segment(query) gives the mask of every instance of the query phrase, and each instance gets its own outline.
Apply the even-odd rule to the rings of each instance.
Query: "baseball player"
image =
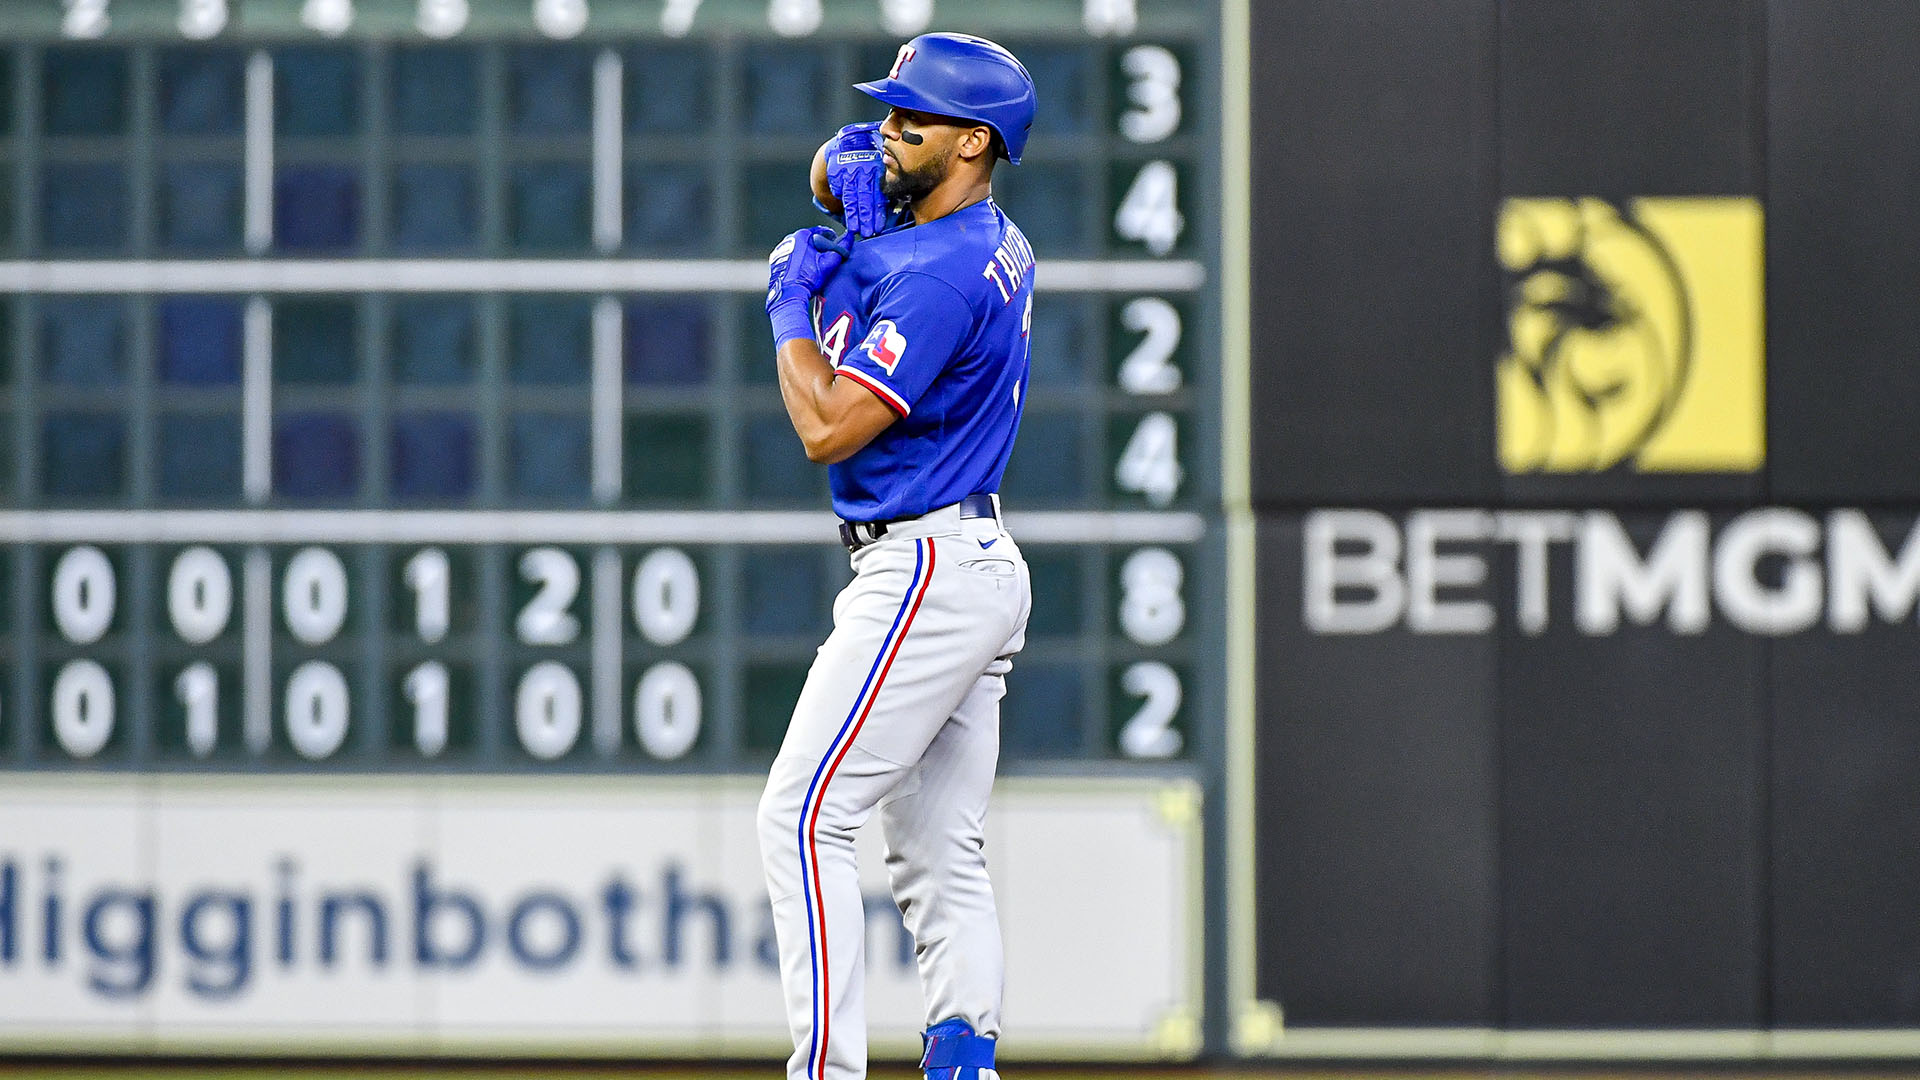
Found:
[[[1018,164],[1036,108],[1032,79],[1011,52],[979,37],[936,32],[902,46],[887,77],[857,87],[892,108],[883,123],[850,125],[823,146],[814,163],[816,201],[848,224],[843,241],[823,226],[794,232],[772,252],[767,300],[784,405],[811,461],[828,464],[832,499],[856,576],[834,603],[834,628],[812,665],[759,806],[759,836],[774,917],[794,1051],[787,1068],[790,1080],[857,1080],[867,1072],[863,980],[865,918],[856,869],[853,833],[879,809],[893,894],[913,936],[927,1010],[922,1066],[930,1080],[992,1080],[1000,1023],[1002,944],[983,852],[984,819],[997,759],[999,705],[1011,656],[1022,647],[1030,608],[1028,566],[1000,520],[997,492],[1019,424],[1028,371],[1034,256],[1021,232],[989,196],[996,158]]]

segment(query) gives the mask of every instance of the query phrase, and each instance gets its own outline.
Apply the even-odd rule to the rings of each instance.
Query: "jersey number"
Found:
[[[842,313],[822,335],[821,350],[824,357],[831,366],[837,367],[841,356],[848,343],[851,324],[850,314]]]

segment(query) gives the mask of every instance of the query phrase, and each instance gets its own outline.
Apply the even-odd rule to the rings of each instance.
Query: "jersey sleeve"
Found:
[[[973,314],[965,297],[949,283],[923,273],[908,271],[892,275],[874,292],[868,314],[867,337],[845,353],[835,372],[869,389],[900,416],[907,416],[916,402],[955,355],[972,328]]]

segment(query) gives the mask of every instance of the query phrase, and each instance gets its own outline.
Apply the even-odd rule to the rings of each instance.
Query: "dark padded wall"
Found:
[[[1381,7],[1336,0],[1303,0],[1284,4],[1255,4],[1253,99],[1254,342],[1254,499],[1267,505],[1309,500],[1473,501],[1491,495],[1495,479],[1484,450],[1492,438],[1492,400],[1482,372],[1497,323],[1478,314],[1495,308],[1490,236],[1494,174],[1494,6],[1491,0]]]
[[[1912,362],[1919,325],[1914,300],[1920,277],[1920,81],[1912,45],[1920,39],[1920,6],[1900,0],[1798,0],[1770,4],[1768,41],[1769,331],[1770,436],[1779,449],[1772,472],[1776,497],[1785,500],[1920,500],[1920,426],[1912,419],[1920,394],[1920,365]]]
[[[1920,517],[1920,321],[1913,298],[1920,289],[1920,63],[1920,6],[1898,1],[1480,0],[1399,7],[1305,0],[1253,6],[1254,490],[1260,541],[1257,778],[1258,987],[1295,1025],[1676,1029],[1920,1027],[1920,624],[1912,611],[1874,618],[1858,633],[1818,623],[1775,638],[1735,627],[1716,598],[1705,633],[1635,625],[1596,635],[1574,624],[1572,543],[1551,548],[1549,626],[1531,635],[1515,625],[1515,547],[1489,539],[1452,545],[1486,560],[1487,581],[1455,593],[1488,600],[1499,624],[1487,633],[1416,635],[1403,618],[1379,633],[1316,635],[1303,616],[1303,522],[1318,508],[1375,508],[1404,530],[1412,507],[1607,509],[1629,530],[1642,554],[1674,512],[1709,509],[1714,533],[1750,508],[1789,505],[1822,522],[1835,507],[1868,506],[1892,556]],[[1627,202],[1638,197],[1747,196],[1765,207],[1765,464],[1748,472],[1505,473],[1498,459],[1493,367],[1506,339],[1506,284],[1493,254],[1502,199],[1588,197]],[[1780,585],[1783,563],[1768,557],[1755,572],[1762,589]],[[1827,573],[1825,537],[1810,563]]]
[[[1284,1003],[1290,1024],[1380,1023],[1485,1025],[1494,1022],[1497,903],[1493,714],[1494,648],[1489,639],[1419,637],[1405,633],[1345,639],[1318,638],[1303,630],[1296,610],[1292,619],[1272,619],[1263,629],[1260,660],[1267,694],[1259,750],[1260,795],[1256,831],[1261,840],[1259,992]],[[1262,532],[1261,578],[1267,595],[1300,595],[1300,519],[1271,518]]]
[[[1546,633],[1530,637],[1511,627],[1500,635],[1498,712],[1505,1017],[1515,1027],[1752,1027],[1761,1023],[1762,687],[1764,644],[1721,623],[1698,635],[1676,635],[1665,626],[1627,626],[1608,636],[1590,636],[1574,628],[1564,595]],[[1665,518],[1623,516],[1630,534],[1645,551]],[[1573,581],[1570,555],[1556,550],[1551,582]]]

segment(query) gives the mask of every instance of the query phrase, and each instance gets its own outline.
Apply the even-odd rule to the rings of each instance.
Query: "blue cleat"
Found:
[[[925,1072],[926,1080],[1000,1080],[995,1065],[995,1039],[976,1035],[966,1022],[957,1018],[942,1021],[923,1032],[924,1053],[920,1066]]]

